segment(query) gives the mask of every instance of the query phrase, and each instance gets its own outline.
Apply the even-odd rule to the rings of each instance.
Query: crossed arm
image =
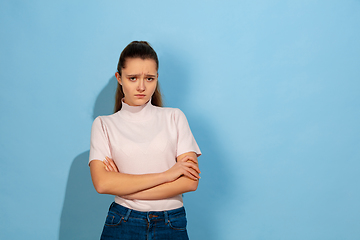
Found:
[[[106,161],[94,160],[90,162],[90,169],[93,182],[96,191],[102,194],[108,194],[120,196],[127,199],[150,200],[157,200],[172,197],[186,192],[193,191],[197,189],[200,171],[198,166],[197,155],[193,152],[188,152],[179,156],[175,165],[167,171],[160,173],[136,175],[120,173],[115,164],[111,159],[107,158]]]

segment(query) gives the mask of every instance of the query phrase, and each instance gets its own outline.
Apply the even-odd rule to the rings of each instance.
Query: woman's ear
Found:
[[[115,76],[119,84],[122,85],[121,78],[120,74],[117,72],[116,71]]]

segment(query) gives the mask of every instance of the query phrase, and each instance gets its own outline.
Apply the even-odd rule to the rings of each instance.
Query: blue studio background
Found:
[[[96,116],[111,113],[116,83],[114,76],[120,52],[131,40],[147,40],[152,44],[160,59],[159,79],[165,98],[166,106],[177,107],[184,111],[203,154],[200,158],[202,177],[198,190],[184,196],[188,217],[188,228],[191,239],[250,239],[343,239],[360,239],[360,34],[360,0],[300,1],[207,1],[203,0],[167,1],[47,1],[1,0],[0,5],[0,79],[0,148],[1,156],[0,179],[0,239],[46,239],[53,240],[98,239],[112,197],[95,193],[92,185],[87,164],[91,124]]]

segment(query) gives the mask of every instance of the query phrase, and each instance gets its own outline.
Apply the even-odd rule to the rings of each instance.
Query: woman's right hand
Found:
[[[173,181],[177,179],[182,176],[185,176],[193,180],[197,180],[200,179],[199,173],[200,174],[201,173],[199,169],[197,159],[193,157],[186,155],[186,156],[182,158],[177,160],[176,164],[168,170],[164,172],[166,175],[169,182]]]
[[[111,172],[119,172],[119,171],[114,161],[112,161],[114,160],[108,157],[105,157],[105,161],[104,159],[103,163],[105,167],[106,171]]]

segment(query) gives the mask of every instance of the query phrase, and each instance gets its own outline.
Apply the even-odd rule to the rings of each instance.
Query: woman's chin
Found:
[[[133,101],[126,101],[126,98],[124,102],[131,106],[140,106],[145,104],[151,99],[145,98],[137,98],[135,99],[131,100]]]

